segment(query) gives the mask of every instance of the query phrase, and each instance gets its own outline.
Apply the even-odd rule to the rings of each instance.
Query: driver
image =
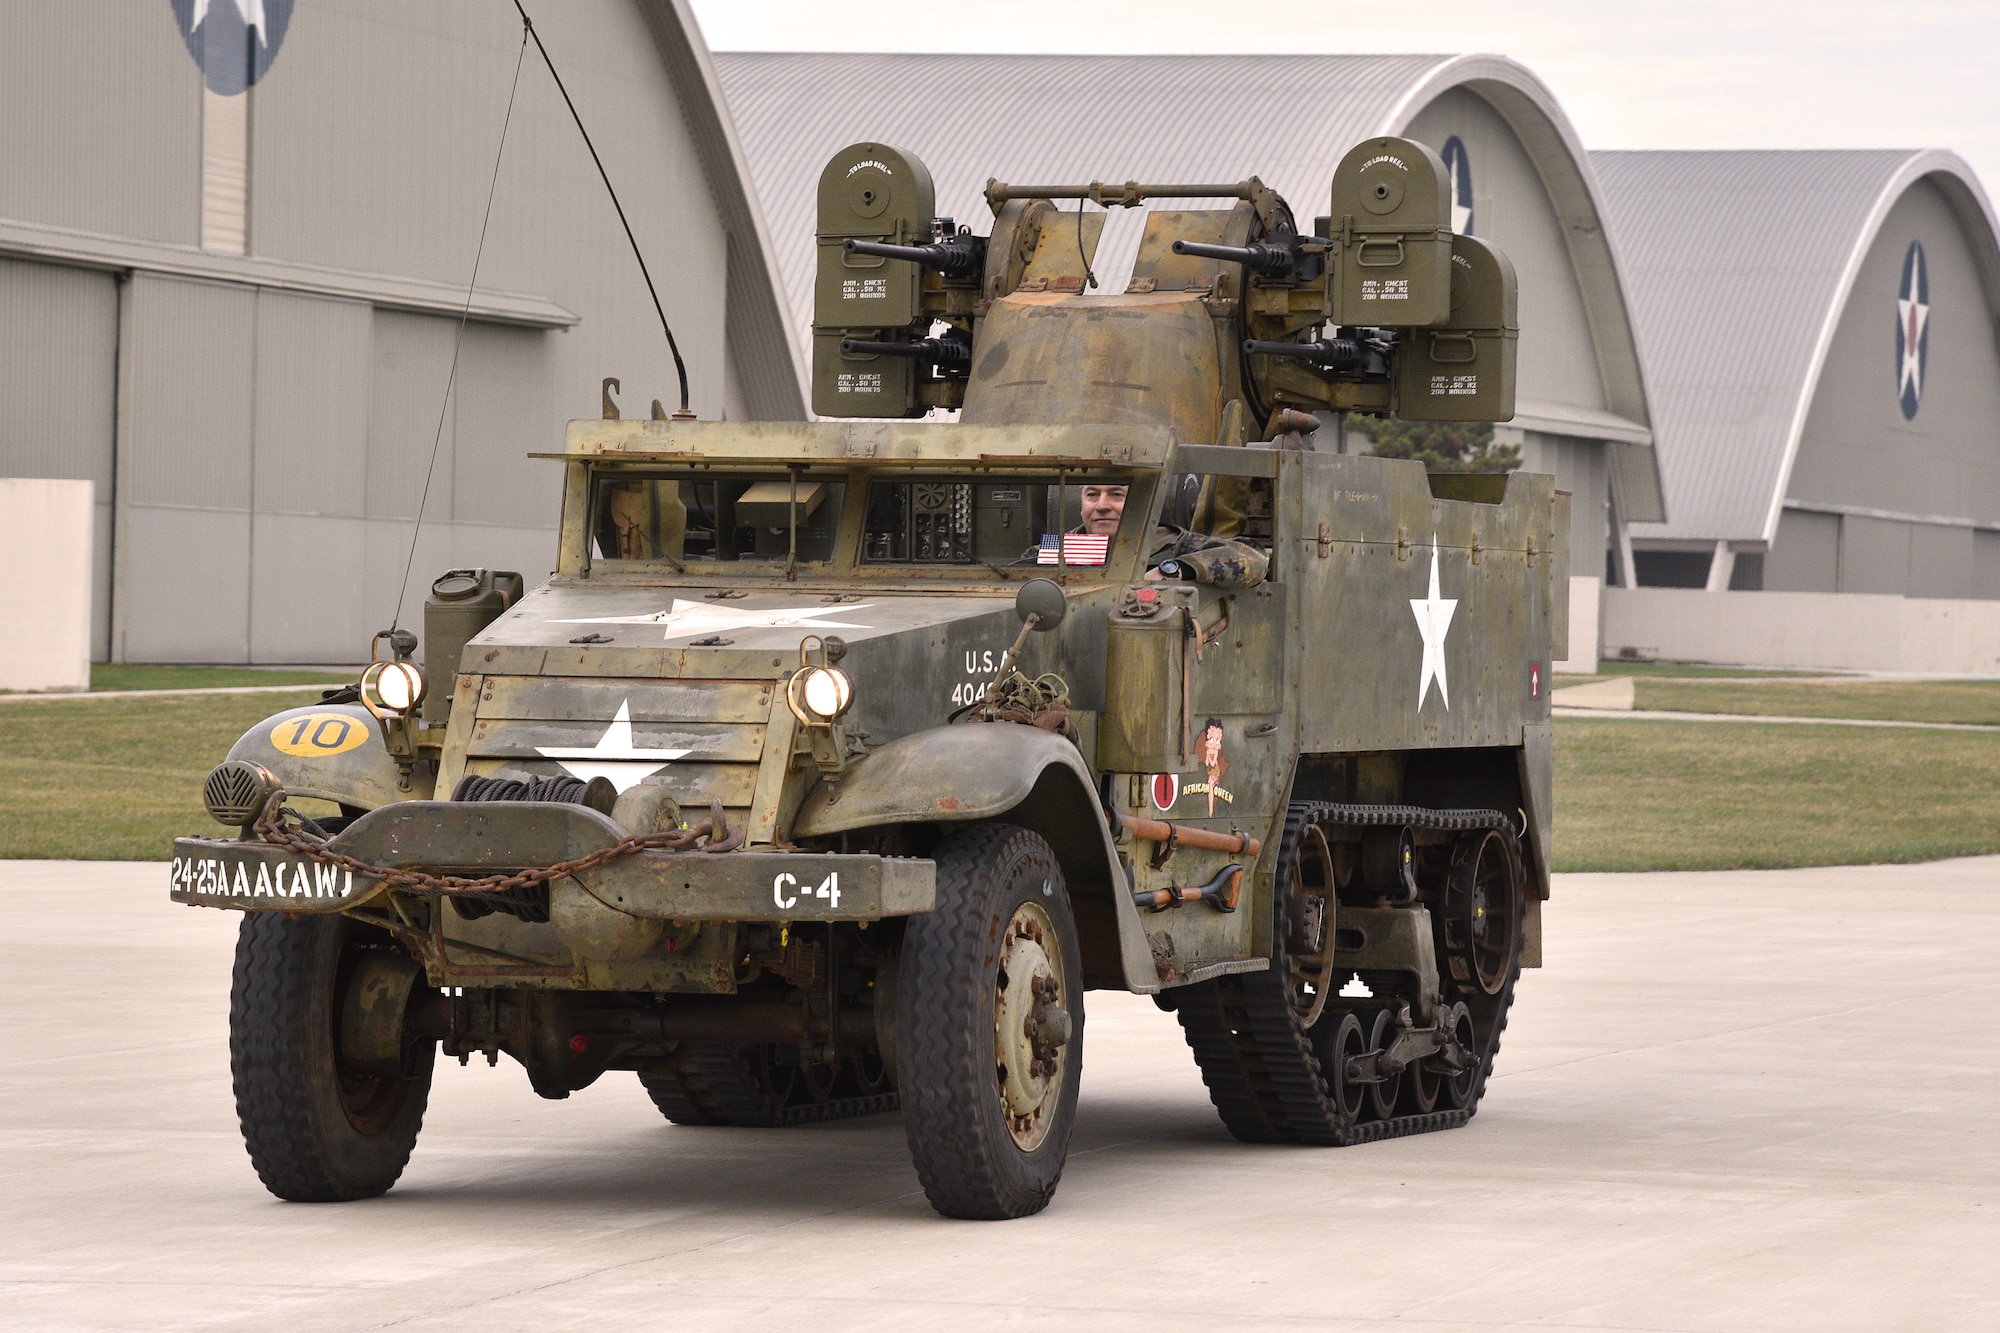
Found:
[[[1263,582],[1267,572],[1268,554],[1261,548],[1244,541],[1209,537],[1163,523],[1155,527],[1147,562],[1147,579],[1189,581],[1224,588],[1245,588]],[[1128,492],[1126,485],[1088,484],[1081,487],[1081,533],[1114,536],[1122,518]]]

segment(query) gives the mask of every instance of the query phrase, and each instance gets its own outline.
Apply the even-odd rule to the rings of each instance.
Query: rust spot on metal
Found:
[[[955,812],[965,808],[964,803],[959,798],[951,796],[938,797],[937,806],[941,811]]]

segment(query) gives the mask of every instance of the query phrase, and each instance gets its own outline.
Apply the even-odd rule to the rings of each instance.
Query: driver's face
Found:
[[[1081,514],[1084,531],[1094,535],[1114,535],[1118,528],[1126,501],[1128,487],[1121,485],[1086,485],[1081,488]]]

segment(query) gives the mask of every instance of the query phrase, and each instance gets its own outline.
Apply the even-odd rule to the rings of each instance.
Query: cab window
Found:
[[[1055,563],[1056,542],[1062,538],[1067,561],[1073,564],[1101,564],[1123,521],[1129,488],[1122,477],[1086,474],[1058,480],[1047,476],[966,479],[961,477],[895,477],[870,482],[861,557],[867,563],[931,565]]]
[[[728,476],[623,472],[596,477],[592,496],[591,535],[593,558],[602,561],[672,561],[680,564],[785,560],[792,550],[792,524],[796,522],[798,560],[821,563],[832,558],[845,491],[845,477],[834,473],[802,473],[795,482],[789,474]]]

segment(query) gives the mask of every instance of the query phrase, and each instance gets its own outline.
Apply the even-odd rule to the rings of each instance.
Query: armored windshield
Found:
[[[684,564],[796,560],[809,563],[832,560],[846,491],[845,474],[817,472],[771,476],[648,472],[600,476],[595,482],[591,519],[593,554],[598,561],[669,561]]]
[[[590,528],[595,562],[667,562],[683,566],[795,561],[805,563],[853,560],[858,564],[911,566],[1104,565],[1126,518],[1127,478],[1110,472],[1056,475],[930,475],[872,470],[862,473],[801,469],[797,474],[623,471],[597,476],[593,483]],[[850,487],[863,492],[850,507]]]

